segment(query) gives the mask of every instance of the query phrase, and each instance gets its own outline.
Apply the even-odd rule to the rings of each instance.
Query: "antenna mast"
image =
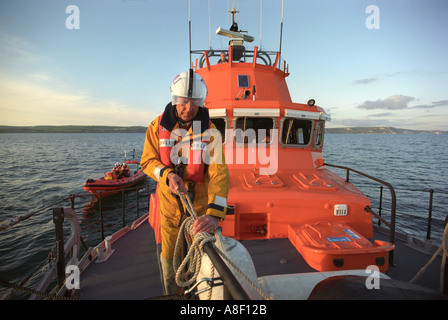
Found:
[[[282,7],[281,22],[280,37],[280,45],[279,50],[281,56],[282,39],[282,35],[283,23],[283,14],[284,4],[284,0],[282,0]]]
[[[188,0],[188,7],[189,23],[189,53],[190,65],[190,69],[192,65],[191,46],[191,22],[190,5],[190,0]]]
[[[208,1],[209,13],[209,34],[210,50],[212,47],[211,31],[211,5],[210,0]]]
[[[262,48],[262,0],[260,0],[260,51]]]

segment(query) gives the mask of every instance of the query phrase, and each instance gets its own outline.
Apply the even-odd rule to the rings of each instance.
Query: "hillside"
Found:
[[[349,134],[444,134],[448,133],[447,131],[425,130],[417,130],[403,129],[392,127],[349,127],[347,128],[326,128],[326,133]]]
[[[92,126],[70,125],[65,126],[0,126],[0,133],[145,133],[147,128],[142,126]],[[448,131],[413,130],[390,127],[351,127],[347,128],[326,128],[326,133],[333,134],[447,134]]]
[[[145,133],[147,128],[146,127],[136,126],[124,127],[126,126],[90,126],[70,125],[65,126],[0,126],[0,133]]]

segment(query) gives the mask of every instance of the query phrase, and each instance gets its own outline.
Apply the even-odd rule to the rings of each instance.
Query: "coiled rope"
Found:
[[[216,240],[209,232],[201,232],[196,234],[193,241],[191,241],[191,237],[193,234],[193,226],[194,222],[198,217],[197,213],[196,213],[189,197],[184,195],[178,190],[178,194],[182,202],[186,209],[191,215],[185,219],[181,225],[175,248],[175,252],[178,252],[179,246],[184,236],[188,246],[188,253],[179,266],[179,258],[176,254],[173,261],[173,266],[176,273],[175,281],[181,287],[185,287],[189,286],[195,282],[200,270],[204,244],[208,242],[215,242]],[[223,259],[232,267],[266,300],[272,299],[265,294],[218,248],[215,245],[214,248]]]
[[[429,260],[417,273],[409,282],[411,283],[415,283],[427,269],[441,252],[442,252],[442,258],[440,274],[440,291],[444,290],[443,289],[444,276],[444,272],[446,261],[448,254],[448,224],[447,224],[444,229],[443,235],[442,238],[442,244]]]
[[[188,195],[186,197],[178,190],[178,194],[183,204],[190,215],[185,219],[181,225],[174,252],[178,252],[183,236],[186,241],[189,248],[187,254],[181,263],[179,265],[179,258],[176,254],[173,261],[173,266],[176,273],[175,281],[181,287],[185,287],[189,286],[195,282],[201,267],[201,260],[203,252],[203,245],[208,242],[212,242],[216,240],[209,233],[201,232],[194,236],[194,241],[191,241],[190,235],[193,235],[193,225],[198,216],[194,209],[194,208]]]

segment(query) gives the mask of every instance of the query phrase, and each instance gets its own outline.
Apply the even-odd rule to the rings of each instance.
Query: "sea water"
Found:
[[[81,187],[88,178],[101,178],[106,171],[110,171],[115,163],[123,161],[125,157],[130,161],[134,148],[137,161],[142,153],[145,133],[47,133],[35,134],[0,134],[0,224],[36,211],[71,195],[87,193]],[[430,190],[434,190],[433,196],[431,237],[436,244],[440,242],[448,205],[448,135],[402,134],[398,135],[380,134],[326,134],[323,152],[326,163],[349,167],[392,184],[397,194],[397,229],[422,239],[426,237],[427,233]],[[51,207],[12,227],[0,232],[0,279],[18,283],[44,261],[55,244]],[[99,233],[99,203],[94,197],[86,199],[75,199],[83,236],[89,246],[93,246],[101,240]],[[121,196],[108,198],[103,204],[106,236],[121,227]],[[372,208],[379,212],[379,184],[372,185],[365,179],[351,172],[350,180],[372,199]],[[386,187],[382,207],[383,215],[388,219],[389,197]],[[0,298],[7,298],[10,290],[0,286]],[[332,171],[345,177],[345,171],[328,167]],[[155,183],[147,178],[150,190],[154,193]],[[134,220],[136,216],[126,217],[128,222]],[[35,285],[32,280],[27,285]]]

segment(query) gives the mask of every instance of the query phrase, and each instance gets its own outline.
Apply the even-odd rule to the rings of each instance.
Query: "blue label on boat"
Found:
[[[360,239],[360,237],[355,233],[351,230],[349,229],[343,229],[344,233],[345,232],[354,239]]]
[[[326,239],[330,242],[350,242],[351,240],[347,237],[327,237]]]

